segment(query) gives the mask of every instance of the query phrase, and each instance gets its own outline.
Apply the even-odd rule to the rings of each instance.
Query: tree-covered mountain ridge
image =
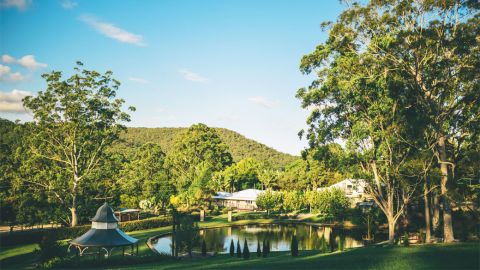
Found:
[[[251,139],[245,137],[237,132],[224,128],[214,127],[219,136],[228,147],[231,154],[235,162],[237,162],[245,158],[254,158],[260,162],[264,162],[276,168],[282,168],[299,158],[299,156],[295,156],[282,152]],[[181,134],[187,131],[188,127],[161,127],[157,128],[135,127],[129,127],[127,132],[121,135],[123,142],[120,143],[120,148],[125,147],[137,147],[149,142],[158,144],[167,155],[173,148],[176,138]]]

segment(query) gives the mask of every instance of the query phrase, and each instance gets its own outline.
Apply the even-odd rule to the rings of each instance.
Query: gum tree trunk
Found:
[[[441,191],[443,210],[443,224],[444,238],[444,242],[448,243],[454,241],[453,227],[452,222],[452,216],[450,202],[447,196],[448,194],[448,186],[447,188],[448,180],[448,167],[446,155],[445,137],[441,136],[438,141],[439,151],[440,164],[441,176]]]
[[[430,203],[428,193],[428,188],[427,179],[425,179],[424,184],[424,207],[425,213],[425,228],[426,236],[425,241],[426,243],[430,243],[431,241],[431,228],[430,209],[429,205]]]

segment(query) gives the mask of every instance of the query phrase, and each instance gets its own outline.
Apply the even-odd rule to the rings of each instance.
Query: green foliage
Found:
[[[244,243],[243,254],[243,258],[245,259],[249,259],[250,257],[250,252],[248,246],[248,244],[246,239],[245,237]]]
[[[125,129],[124,122],[130,121],[130,116],[121,110],[125,101],[121,99],[114,99],[120,83],[112,77],[112,72],[108,71],[103,74],[93,71],[82,69],[82,63],[77,62],[76,73],[67,79],[62,79],[62,72],[56,71],[42,75],[47,84],[47,90],[38,92],[37,96],[29,96],[23,99],[24,107],[32,111],[34,121],[27,126],[29,135],[23,137],[24,151],[22,155],[21,178],[33,188],[46,190],[50,199],[70,208],[71,212],[71,225],[76,226],[78,222],[77,217],[77,205],[83,196],[87,193],[85,189],[93,185],[91,181],[101,181],[107,179],[98,179],[100,167],[107,158],[106,148],[118,140],[119,136]],[[45,165],[38,168],[41,163]]]
[[[410,244],[409,236],[408,232],[405,232],[403,236],[402,235],[402,239],[401,242],[403,246],[408,247]]]
[[[157,213],[159,209],[164,210],[169,202],[170,196],[173,195],[173,187],[168,178],[168,173],[164,166],[165,155],[160,146],[152,143],[146,143],[136,150],[132,159],[124,164],[124,167],[120,173],[119,183],[121,192],[120,198],[122,206],[128,208],[138,208],[140,200],[147,200],[155,208],[147,210],[156,210]]]
[[[350,203],[344,192],[342,190],[333,188],[335,189],[326,189],[319,191],[308,191],[305,196],[307,203],[310,208],[312,213],[320,214],[318,216],[325,220],[340,220],[345,216],[346,212],[350,205]]]
[[[228,147],[235,163],[247,158],[252,158],[266,163],[276,169],[282,168],[297,158],[295,157],[278,151],[255,141],[247,138],[233,131],[222,128],[214,128],[219,137]],[[185,133],[188,128],[128,128],[128,132],[121,136],[126,142],[115,145],[119,152],[130,147],[137,147],[147,142],[158,143],[167,154],[173,150],[175,141],[180,134]]]
[[[235,253],[235,247],[233,239],[231,239],[229,251],[230,255],[231,256],[233,257]]]
[[[263,257],[267,257],[268,253],[268,247],[265,239],[263,239],[262,247],[263,253],[262,252]]]
[[[207,249],[205,240],[204,237],[202,241],[201,252],[202,256],[206,256],[207,254]]]
[[[261,257],[262,255],[262,253],[260,245],[260,241],[258,239],[257,241],[257,249],[256,251],[257,257]]]
[[[193,246],[198,236],[198,227],[193,218],[189,215],[179,215],[176,219],[178,223],[176,224],[175,237],[174,237],[176,242],[174,247],[180,252],[187,252],[191,258]]]
[[[282,205],[283,198],[282,193],[278,192],[275,192],[271,190],[267,190],[267,191],[257,196],[256,203],[259,208],[267,211],[267,215],[268,213],[269,215],[272,210],[277,210],[277,211],[281,209]]]
[[[51,233],[46,233],[48,234],[44,234],[38,244],[39,248],[40,257],[40,261],[41,263],[46,262],[52,258],[57,256],[59,253],[59,245],[56,240],[55,235]]]
[[[319,246],[320,252],[325,253],[331,252],[330,251],[330,249],[328,243],[322,234],[322,237],[320,239],[320,248]]]
[[[299,211],[303,209],[305,205],[305,201],[304,197],[302,193],[298,191],[284,191],[283,194],[283,209],[287,212]]]
[[[238,239],[237,241],[237,257],[240,258],[242,257],[242,254],[241,247]]]
[[[175,140],[175,145],[172,151],[168,153],[165,163],[172,176],[172,182],[175,187],[178,194],[173,202],[182,207],[189,208],[193,205],[203,204],[209,197],[212,191],[208,189],[208,183],[214,173],[222,170],[232,163],[232,157],[228,151],[228,147],[223,143],[214,129],[210,128],[203,124],[198,124],[192,126],[184,133]]]
[[[340,235],[339,239],[338,248],[339,251],[344,251],[345,249],[345,237],[344,235]]]
[[[46,235],[55,239],[63,240],[66,239],[71,239],[79,236],[88,231],[91,227],[89,224],[84,226],[52,228],[40,230],[23,231],[0,234],[0,243],[4,246],[35,243],[40,242],[42,238]],[[152,229],[171,225],[172,221],[170,217],[157,217],[141,220],[123,222],[119,223],[119,227],[122,231],[129,232],[141,230]]]
[[[260,185],[259,178],[259,172],[262,166],[258,161],[252,158],[248,158],[240,161],[230,166],[223,170],[219,176],[219,180],[224,183],[220,183],[220,188],[223,190],[227,190],[232,192],[246,189],[251,188],[255,188]]]
[[[295,234],[294,236],[293,234],[291,242],[291,255],[294,257],[298,256],[299,252],[298,247],[298,241]]]

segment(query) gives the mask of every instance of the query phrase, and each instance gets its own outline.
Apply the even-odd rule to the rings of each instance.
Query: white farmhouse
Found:
[[[347,199],[348,197],[351,201],[353,206],[357,203],[365,200],[369,200],[370,197],[365,193],[365,190],[368,183],[365,180],[361,179],[346,179],[344,180],[339,182],[328,187],[318,188],[317,190],[321,190],[337,188],[345,192]]]
[[[255,210],[258,208],[256,204],[256,200],[259,195],[266,191],[255,189],[247,189],[241,191],[232,193],[224,192],[217,192],[215,196],[212,197],[217,205],[234,209],[245,210]]]

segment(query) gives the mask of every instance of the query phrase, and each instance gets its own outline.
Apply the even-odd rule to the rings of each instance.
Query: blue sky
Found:
[[[297,89],[308,84],[312,78],[301,74],[298,67],[302,55],[310,52],[327,37],[320,29],[320,22],[335,19],[343,8],[337,0],[316,1],[216,0],[127,1],[35,0],[0,0],[0,113],[0,117],[26,121],[32,118],[21,107],[19,100],[25,96],[46,88],[40,74],[53,70],[60,70],[70,75],[77,60],[84,62],[86,68],[101,71],[112,70],[115,77],[123,83],[117,95],[137,108],[128,126],[161,127],[179,127],[201,122],[211,126],[228,128],[281,151],[296,154],[307,144],[298,139],[297,134],[304,126],[308,112],[300,108],[300,102],[294,97]]]

